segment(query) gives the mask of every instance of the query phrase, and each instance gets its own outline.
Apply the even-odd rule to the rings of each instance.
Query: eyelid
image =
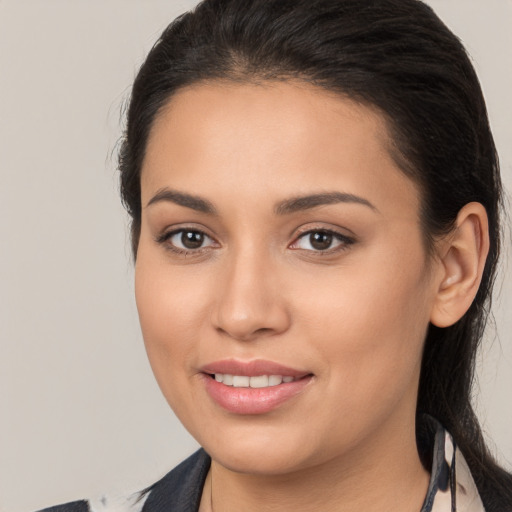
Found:
[[[175,227],[165,229],[155,237],[155,242],[165,247],[165,249],[179,255],[198,255],[214,247],[218,247],[219,245],[216,239],[203,228],[197,227],[193,225],[183,225],[181,226],[173,226]],[[187,231],[190,232],[200,233],[206,238],[210,239],[213,243],[208,245],[193,249],[182,248],[170,243],[170,239],[176,235]]]
[[[315,227],[308,227],[301,231],[295,236],[293,241],[288,247],[297,250],[301,250],[313,253],[322,254],[331,254],[345,250],[357,241],[355,236],[345,234],[338,230],[333,228],[329,228],[322,226]],[[296,247],[292,247],[301,239],[313,233],[323,233],[331,235],[340,242],[336,247],[324,250],[304,249]]]

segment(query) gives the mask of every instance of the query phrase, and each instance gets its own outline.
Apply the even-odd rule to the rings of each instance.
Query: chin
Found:
[[[198,440],[213,460],[230,470],[239,473],[266,475],[276,475],[289,473],[303,468],[311,464],[315,448],[304,441],[304,435],[295,434],[288,429],[284,432],[274,428],[267,428],[262,431],[253,426],[252,428],[234,428],[222,435],[208,436],[197,436]]]
[[[215,461],[231,471],[238,473],[257,475],[263,476],[280,475],[287,474],[304,468],[308,465],[297,452],[297,448],[292,452],[284,451],[275,447],[272,449],[264,449],[255,446],[248,450],[239,450],[233,447],[225,450],[219,449],[215,449],[211,451],[206,450]]]

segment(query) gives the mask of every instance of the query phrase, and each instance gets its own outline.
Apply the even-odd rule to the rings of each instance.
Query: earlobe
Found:
[[[457,322],[468,310],[476,295],[480,284],[489,248],[488,220],[486,210],[480,203],[472,202],[464,206],[459,212],[454,230],[443,242],[442,254],[439,255],[441,269],[437,283],[437,291],[430,318],[431,323],[439,327],[447,327]]]

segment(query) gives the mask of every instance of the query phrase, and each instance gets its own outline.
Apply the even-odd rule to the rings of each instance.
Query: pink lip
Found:
[[[219,373],[244,376],[276,375],[289,376],[296,378],[300,378],[309,374],[311,372],[290,368],[274,362],[262,360],[254,360],[246,362],[233,359],[223,360],[210,363],[201,368],[200,371],[204,373],[211,374]]]
[[[208,395],[222,408],[232,413],[249,415],[264,414],[277,408],[303,391],[306,386],[310,383],[313,377],[311,373],[291,368],[269,361],[258,360],[247,362],[232,360],[224,360],[208,364],[201,369],[203,382]],[[210,376],[216,373],[247,376],[274,375],[291,376],[297,379],[292,382],[264,388],[237,388],[220,383]]]

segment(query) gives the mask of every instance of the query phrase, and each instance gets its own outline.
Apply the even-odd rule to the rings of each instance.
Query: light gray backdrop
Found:
[[[168,21],[195,3],[191,0],[0,0],[0,511],[23,512],[64,501],[111,491],[138,490],[154,481],[193,450],[196,445],[173,416],[153,380],[143,348],[133,298],[132,272],[126,230],[126,219],[118,200],[115,159],[110,157],[120,132],[119,112],[138,65]],[[474,59],[486,95],[508,190],[512,190],[512,73],[512,2],[508,0],[429,0],[449,26],[463,39]],[[486,431],[496,445],[508,467],[512,467],[512,285],[509,273],[502,281],[496,312],[499,339],[490,331],[489,342],[479,360],[480,393],[476,403]]]

